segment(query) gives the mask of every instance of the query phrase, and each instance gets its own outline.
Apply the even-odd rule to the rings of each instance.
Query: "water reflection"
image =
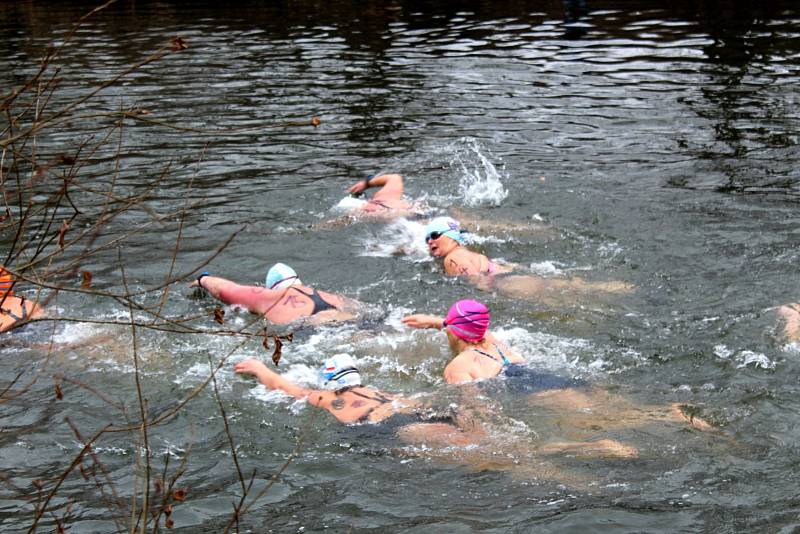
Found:
[[[725,428],[709,438],[667,425],[624,430],[643,452],[642,461],[584,463],[566,457],[550,465],[495,449],[480,459],[488,469],[503,464],[505,472],[473,471],[411,452],[348,442],[322,422],[312,427],[308,447],[253,518],[254,527],[454,530],[547,528],[556,513],[565,529],[586,530],[601,520],[621,520],[629,530],[714,529],[720,513],[783,524],[791,502],[792,444],[797,441],[796,361],[769,333],[776,320],[765,309],[784,301],[796,282],[797,239],[794,209],[760,205],[715,191],[764,193],[768,202],[797,190],[798,9],[791,1],[765,4],[580,1],[420,2],[396,0],[378,5],[347,2],[117,3],[79,34],[80,48],[67,50],[61,75],[72,96],[121,70],[176,33],[186,37],[189,50],[103,94],[103,107],[138,106],[159,120],[204,129],[252,127],[320,114],[319,129],[268,129],[211,136],[130,120],[125,126],[120,159],[104,154],[91,172],[102,182],[120,162],[120,183],[133,190],[171,163],[170,172],[150,198],[152,209],[165,213],[186,199],[203,201],[187,216],[181,262],[191,265],[235,229],[247,227],[210,269],[250,282],[260,281],[268,264],[287,260],[324,286],[380,307],[390,318],[375,331],[353,328],[300,334],[284,353],[286,367],[302,375],[333,351],[349,351],[362,359],[376,386],[408,395],[438,393],[458,403],[457,391],[440,389],[446,355],[434,341],[394,328],[401,314],[440,308],[477,290],[437,275],[414,226],[357,225],[315,232],[351,182],[379,170],[405,173],[410,196],[427,200],[436,211],[468,208],[491,220],[537,221],[550,230],[545,238],[485,236],[485,253],[542,269],[633,282],[638,291],[627,300],[559,308],[481,293],[531,361],[547,369],[581,373],[644,404],[703,403],[705,414]],[[221,524],[237,491],[213,399],[203,397],[155,436],[158,450],[188,455],[196,508],[181,515],[181,526]],[[20,430],[3,441],[1,456],[22,484],[59,465],[74,439],[61,425],[61,410],[85,414],[100,425],[113,415],[87,392],[72,392],[55,404],[50,384],[41,383],[31,404],[8,409],[7,427]],[[219,380],[223,399],[229,405],[244,462],[264,485],[294,448],[303,407],[264,395],[223,368]],[[5,88],[20,83],[50,37],[58,37],[92,4],[0,3],[0,78]],[[152,406],[166,406],[207,374],[207,358],[232,349],[228,341],[151,335],[142,339]],[[134,394],[126,346],[116,353],[64,351],[56,364],[60,373],[82,376],[126,399]],[[173,251],[175,225],[169,221],[127,244],[131,280],[161,279]],[[503,429],[559,429],[559,419],[508,398],[502,407]],[[129,459],[140,451],[122,437],[104,444],[103,458],[120,479],[129,476]],[[77,123],[61,135],[39,140],[42,150],[72,151],[97,124]],[[114,316],[115,310],[75,296],[60,305],[90,317]],[[21,361],[40,361],[37,351],[14,348],[3,360],[3,376],[13,378]],[[176,288],[166,306],[201,313],[208,303],[189,299]],[[1,524],[15,526],[26,520],[23,501],[14,500]],[[111,287],[119,281],[114,257],[93,272]],[[581,493],[550,482],[566,471],[582,482]],[[418,240],[406,258],[396,256],[397,240]],[[103,518],[102,505],[86,503],[86,518]],[[236,357],[264,357],[257,347],[244,349]],[[239,325],[246,319],[230,310],[228,320]],[[475,207],[468,206],[476,191],[485,191]],[[67,495],[83,502],[80,487]]]

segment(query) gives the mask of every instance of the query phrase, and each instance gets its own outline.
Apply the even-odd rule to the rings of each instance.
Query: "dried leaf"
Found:
[[[58,240],[59,247],[63,250],[65,242],[65,235],[69,228],[67,221],[63,221],[59,231]]]
[[[5,212],[0,218],[0,222],[4,222],[6,220],[11,217],[11,213],[9,208],[7,206]]]
[[[166,528],[171,529],[172,529],[174,525],[174,521],[170,518],[168,518],[165,520],[165,524]]]
[[[154,481],[154,487],[156,494],[160,494],[162,492],[163,488],[163,483],[161,479],[157,477]]]
[[[82,289],[87,289],[90,287],[92,280],[92,273],[88,271],[82,271],[81,273],[82,277],[82,281],[81,286]]]
[[[272,355],[272,359],[273,363],[277,366],[278,365],[282,355],[282,342],[278,336],[273,337],[275,344],[275,348]]]
[[[177,36],[171,39],[172,49],[173,52],[177,52],[186,49],[188,46],[186,42],[181,37]]]
[[[262,344],[265,350],[269,350],[269,337],[267,336],[265,336],[263,341]]]
[[[319,126],[321,122],[320,118],[315,116],[316,117],[312,117],[311,122],[311,124],[315,127]]]
[[[73,157],[65,154],[61,154],[60,157],[62,163],[66,165],[71,165],[69,166],[75,165],[76,161],[77,160]]]
[[[217,323],[222,324],[224,323],[224,316],[225,312],[220,307],[216,307],[214,310],[214,319]]]
[[[181,502],[185,500],[186,496],[186,490],[181,488],[178,488],[172,491],[172,498],[176,501]]]
[[[55,395],[58,400],[62,400],[63,398],[63,393],[61,389],[59,382],[55,382],[54,387],[55,391]]]
[[[287,334],[282,336],[281,335],[281,339],[291,342],[293,341],[293,333],[291,332]]]
[[[171,504],[166,504],[168,505],[165,505],[163,510],[165,514],[165,515],[169,516],[172,514],[173,510],[173,508]]]

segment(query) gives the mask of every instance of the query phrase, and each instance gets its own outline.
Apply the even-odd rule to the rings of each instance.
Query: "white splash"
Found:
[[[744,350],[737,354],[736,360],[740,363],[736,368],[742,368],[751,365],[757,368],[768,369],[774,369],[776,365],[776,362],[770,360],[766,355],[747,350]]]
[[[765,354],[747,350],[736,352],[730,349],[724,345],[720,344],[715,346],[713,350],[714,354],[719,358],[725,360],[729,360],[733,359],[737,364],[737,368],[744,368],[752,365],[754,368],[771,369],[775,369],[776,363],[768,358]]]
[[[331,212],[342,214],[348,213],[354,210],[363,208],[367,204],[367,200],[363,199],[355,198],[351,196],[346,196],[339,201],[336,205],[331,208]]]
[[[720,344],[715,346],[713,350],[714,354],[719,358],[724,359],[729,359],[733,355],[733,351],[732,351],[724,345]]]
[[[425,226],[418,222],[410,221],[404,218],[400,218],[387,225],[381,227],[377,234],[363,239],[361,243],[364,251],[360,255],[371,257],[385,257],[402,256],[410,261],[415,262],[431,261],[425,241]]]
[[[469,206],[490,205],[495,206],[500,205],[508,195],[508,191],[504,188],[501,178],[507,178],[506,174],[500,172],[484,153],[489,151],[482,148],[477,140],[473,138],[465,137],[460,139],[454,150],[451,165],[459,169],[459,189],[464,205]]]

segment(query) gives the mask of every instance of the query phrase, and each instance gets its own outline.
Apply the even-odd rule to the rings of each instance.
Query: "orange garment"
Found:
[[[13,293],[14,277],[4,268],[0,266],[0,298],[5,297],[3,296],[13,297]]]

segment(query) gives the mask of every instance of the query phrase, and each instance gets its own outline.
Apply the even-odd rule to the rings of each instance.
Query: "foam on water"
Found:
[[[383,257],[402,256],[409,261],[418,262],[431,261],[425,241],[425,226],[418,222],[408,220],[404,218],[400,218],[379,229],[377,236],[370,236],[361,240],[361,245],[363,249],[362,256],[377,257]]]
[[[491,329],[498,339],[505,342],[524,357],[527,364],[540,370],[569,375],[577,375],[592,376],[608,370],[616,370],[621,363],[607,350],[596,346],[586,339],[561,337],[541,332],[532,332],[520,327],[501,328]],[[641,358],[636,355],[627,355],[635,361]]]
[[[63,328],[53,336],[53,342],[57,344],[66,344],[77,343],[88,339],[100,333],[101,329],[98,325],[86,323],[65,323]]]
[[[743,368],[751,366],[754,368],[768,369],[768,370],[776,368],[776,362],[768,358],[765,354],[749,350],[742,350],[737,352],[730,349],[726,346],[721,344],[714,347],[713,352],[718,358],[735,362],[737,368]]]
[[[535,274],[543,276],[560,276],[564,275],[564,271],[560,268],[566,264],[554,261],[544,261],[536,263],[531,263],[528,268]]]

